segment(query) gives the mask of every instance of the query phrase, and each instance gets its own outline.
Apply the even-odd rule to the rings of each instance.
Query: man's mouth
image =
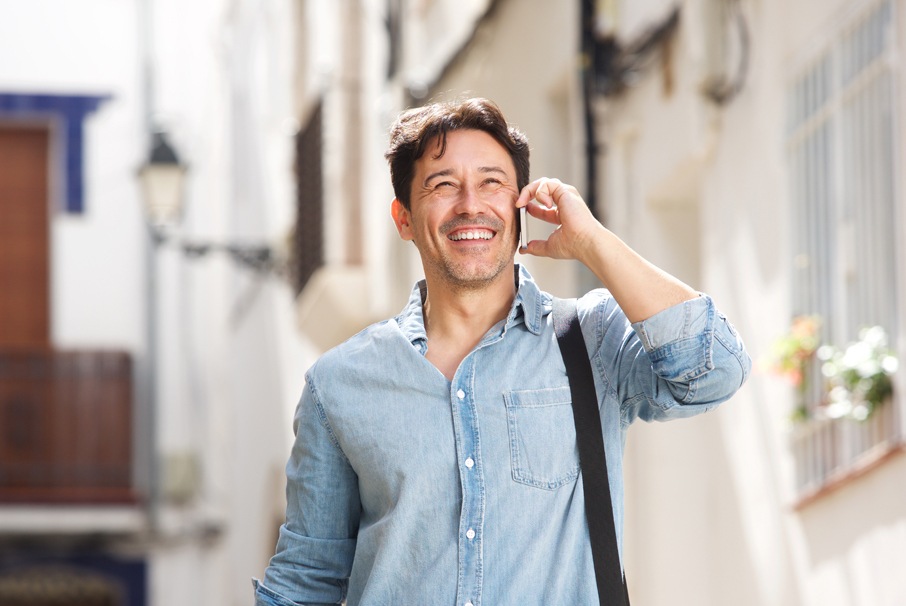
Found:
[[[448,238],[453,241],[474,240],[489,240],[493,238],[496,232],[486,229],[471,229],[469,230],[464,230],[458,231],[449,235]]]

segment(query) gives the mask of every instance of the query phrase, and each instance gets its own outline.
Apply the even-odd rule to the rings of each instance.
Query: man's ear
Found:
[[[391,205],[391,214],[400,236],[404,240],[413,240],[411,221],[411,214],[397,198],[394,198]]]

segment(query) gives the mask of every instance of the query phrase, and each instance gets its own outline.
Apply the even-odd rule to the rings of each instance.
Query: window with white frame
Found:
[[[804,499],[865,466],[901,441],[898,401],[889,395],[890,373],[895,372],[893,336],[897,334],[897,270],[904,265],[897,259],[895,234],[897,218],[895,115],[896,105],[895,73],[891,58],[896,47],[894,0],[872,3],[829,39],[822,52],[797,74],[788,90],[787,148],[793,213],[792,282],[794,316],[811,320],[799,325],[814,331],[814,347],[805,366],[797,419],[793,434],[798,498]],[[875,403],[840,385],[845,372],[862,381],[857,385],[875,387]],[[882,372],[875,376],[866,373],[870,363]]]

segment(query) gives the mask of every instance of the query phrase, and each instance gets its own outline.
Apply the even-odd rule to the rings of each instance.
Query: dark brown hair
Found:
[[[415,162],[423,156],[429,145],[439,138],[440,148],[437,157],[441,157],[445,151],[447,132],[470,129],[483,131],[495,138],[509,153],[516,171],[517,186],[519,191],[529,183],[529,147],[527,137],[516,128],[508,125],[498,106],[488,99],[474,98],[463,101],[441,102],[407,110],[400,114],[390,130],[390,144],[385,156],[389,163],[394,193],[406,209],[410,209],[410,198]]]

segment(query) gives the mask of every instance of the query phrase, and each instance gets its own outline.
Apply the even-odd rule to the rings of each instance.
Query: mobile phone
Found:
[[[520,249],[524,249],[528,247],[527,246],[529,240],[528,235],[528,226],[526,206],[519,209],[520,225]]]

